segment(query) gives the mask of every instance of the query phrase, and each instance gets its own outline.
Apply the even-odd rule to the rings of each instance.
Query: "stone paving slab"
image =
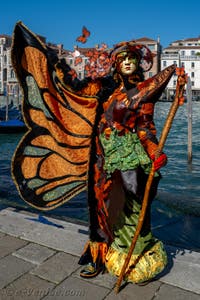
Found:
[[[21,218],[20,214],[14,212],[9,210],[4,209],[0,211],[0,231],[11,235],[17,237],[22,237],[26,232],[27,234],[30,232],[34,229],[36,225],[34,222],[30,222],[23,217]]]
[[[0,288],[2,288],[4,287],[25,273],[32,269],[32,268],[36,266],[28,262],[22,260],[18,258],[11,255],[8,255],[0,260],[1,271],[0,272]]]
[[[34,264],[40,264],[44,261],[51,256],[57,252],[53,250],[43,246],[33,243],[29,243],[29,244],[22,248],[14,252],[13,255],[26,261],[28,261]]]
[[[62,299],[68,300],[66,299],[75,300],[100,300],[105,299],[105,298],[110,292],[110,290],[106,288],[98,286],[98,289],[97,286],[81,279],[69,277],[65,280],[59,285],[50,293],[42,300],[64,300]]]
[[[200,259],[200,252],[196,252],[194,251],[181,248],[169,246],[170,245],[166,245],[165,247],[168,254],[172,256],[171,257],[176,259],[176,261],[186,261],[195,264],[199,265]]]
[[[105,274],[100,273],[97,277],[91,278],[86,278],[83,280],[93,284],[104,287],[111,289],[115,286],[117,279],[117,277],[113,276],[112,276],[108,273],[103,273]],[[72,274],[73,277],[80,278],[80,272],[83,267],[84,266],[79,266],[79,268],[76,272]]]
[[[87,231],[87,227],[79,224],[75,224],[64,221],[51,218],[45,216],[45,222],[49,224],[44,224],[44,216],[41,221],[40,215],[33,215],[33,216],[20,213],[12,212],[14,211],[3,209],[5,210],[0,211],[0,230],[5,233],[19,237],[25,240],[31,241],[56,250],[61,251],[75,255],[80,256],[83,250],[84,245],[88,239]]]
[[[164,272],[160,277],[160,281],[187,290],[200,294],[200,253],[185,249],[182,249],[170,246],[165,246],[168,254],[168,265]]]
[[[63,253],[64,252],[59,252],[47,260],[39,266],[31,271],[31,273],[51,282],[58,284],[59,283],[74,272],[79,266],[78,263],[78,258],[69,254]]]
[[[195,293],[200,294],[200,267],[195,264],[190,263],[182,261],[174,261],[173,270],[169,273],[160,278],[160,281],[183,289],[186,290],[191,291]]]
[[[80,256],[83,250],[84,244],[85,244],[87,240],[87,236],[83,235],[81,235],[77,232],[74,232],[70,230],[65,230],[58,228],[47,227],[44,225],[39,228],[38,227],[31,231],[28,235],[24,235],[23,238],[30,241],[40,244],[44,246],[52,248],[58,251],[62,251],[70,254]]]
[[[158,292],[162,283],[158,282],[159,281],[154,281],[145,286],[139,286],[135,284],[130,283],[124,286],[122,285],[118,294],[117,292],[117,295],[114,289],[105,299],[106,300],[132,300],[130,299],[137,300],[147,300],[154,299],[154,295]],[[172,299],[170,300],[174,300],[176,299]]]
[[[55,286],[54,284],[37,277],[30,274],[25,274],[12,283],[10,284],[5,288],[1,290],[0,291],[0,299],[3,300],[38,300],[42,299],[45,295],[48,295]]]
[[[2,235],[0,239],[0,258],[8,255],[9,254],[10,254],[17,249],[18,249],[26,245],[28,242],[11,236],[5,235],[4,236]]]
[[[153,300],[199,300],[200,298],[200,297],[198,294],[192,293],[176,287],[170,286],[172,285],[163,284]],[[145,299],[140,298],[143,300]]]

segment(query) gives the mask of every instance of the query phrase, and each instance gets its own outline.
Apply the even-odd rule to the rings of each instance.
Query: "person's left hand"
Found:
[[[163,153],[156,159],[155,160],[155,156],[154,153],[151,157],[151,158],[153,161],[154,170],[155,172],[159,170],[160,168],[165,166],[167,163],[167,157],[165,153]]]

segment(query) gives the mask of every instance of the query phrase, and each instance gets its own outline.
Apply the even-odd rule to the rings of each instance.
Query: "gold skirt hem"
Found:
[[[149,250],[145,252],[140,255],[132,255],[125,275],[124,280],[128,282],[141,283],[150,280],[163,271],[163,270],[167,264],[167,255],[165,250],[161,241],[157,241]],[[119,276],[124,263],[128,253],[120,252],[119,250],[115,249],[111,246],[108,251],[105,264],[108,272],[115,276]]]

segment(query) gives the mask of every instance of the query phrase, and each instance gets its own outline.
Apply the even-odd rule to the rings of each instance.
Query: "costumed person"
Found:
[[[79,262],[83,267],[80,274],[83,277],[94,277],[105,268],[111,273],[118,276],[125,259],[137,225],[148,174],[153,163],[156,171],[150,194],[150,199],[144,223],[129,264],[129,269],[126,275],[126,280],[137,283],[147,281],[153,278],[163,270],[167,263],[167,257],[162,243],[153,236],[151,230],[151,203],[156,194],[159,181],[161,176],[159,169],[166,164],[167,158],[163,152],[155,161],[155,153],[158,144],[156,136],[156,130],[153,119],[154,107],[176,69],[175,65],[170,66],[151,78],[144,80],[144,72],[152,67],[153,58],[150,50],[145,46],[132,41],[119,43],[112,49],[111,54],[105,51],[95,59],[99,62],[104,56],[106,63],[106,72],[102,72],[102,63],[100,68],[96,67],[96,75],[92,76],[92,68],[88,67],[88,75],[84,80],[79,80],[74,72],[64,60],[59,59],[56,53],[40,41],[38,37],[27,28],[23,23],[19,22],[15,26],[12,49],[12,63],[23,90],[24,97],[23,104],[23,114],[28,130],[20,142],[13,157],[12,166],[12,173],[14,181],[22,198],[31,205],[41,210],[50,210],[61,205],[85,189],[88,191],[89,222],[90,233],[89,238]],[[108,59],[112,70],[108,69]]]
[[[162,153],[155,162],[154,158],[158,144],[155,125],[153,119],[154,107],[174,70],[174,65],[168,69],[168,76],[158,80],[156,88],[154,79],[160,76],[144,81],[144,72],[151,68],[153,57],[149,49],[142,45],[138,45],[133,41],[116,44],[110,55],[114,69],[109,86],[114,87],[107,101],[103,105],[103,112],[98,121],[96,136],[96,155],[92,173],[93,179],[89,180],[88,197],[90,203],[90,239],[86,245],[84,253],[80,260],[80,264],[86,264],[80,275],[87,278],[95,276],[105,268],[110,273],[119,276],[130,246],[137,226],[148,175],[153,161],[154,163],[155,177],[151,189],[147,211],[142,229],[129,264],[129,270],[126,275],[126,280],[138,283],[145,282],[153,278],[163,270],[167,263],[167,256],[162,243],[153,236],[151,230],[151,203],[156,195],[158,184],[161,177],[159,169],[167,163],[166,154]]]

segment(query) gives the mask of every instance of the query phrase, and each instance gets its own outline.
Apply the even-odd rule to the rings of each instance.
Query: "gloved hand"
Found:
[[[154,161],[153,162],[154,170],[155,172],[160,169],[160,168],[165,166],[167,163],[167,157],[165,153],[162,153],[156,160],[155,157],[154,153],[150,158]]]

